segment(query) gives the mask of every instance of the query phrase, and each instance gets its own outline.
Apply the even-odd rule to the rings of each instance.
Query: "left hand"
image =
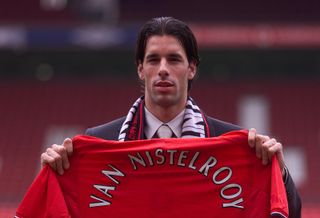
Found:
[[[285,173],[285,165],[284,161],[283,148],[282,144],[275,139],[265,135],[261,135],[256,133],[256,129],[252,128],[249,130],[248,137],[248,142],[251,148],[254,148],[256,152],[256,156],[260,159],[262,160],[262,164],[266,165],[271,162],[273,155],[278,155],[275,157],[277,157],[282,175],[286,174]]]

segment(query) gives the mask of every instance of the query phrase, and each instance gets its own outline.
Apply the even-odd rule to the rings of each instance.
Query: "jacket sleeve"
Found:
[[[287,171],[285,181],[284,180],[285,185],[287,198],[288,202],[289,210],[289,218],[300,218],[301,216],[301,202],[300,197],[292,179],[287,169]]]

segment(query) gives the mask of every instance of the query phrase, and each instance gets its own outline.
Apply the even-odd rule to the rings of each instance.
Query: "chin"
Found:
[[[159,95],[154,99],[156,99],[155,103],[158,105],[166,107],[167,106],[171,106],[175,104],[176,104],[177,101],[176,100],[174,97],[175,96],[169,95]]]

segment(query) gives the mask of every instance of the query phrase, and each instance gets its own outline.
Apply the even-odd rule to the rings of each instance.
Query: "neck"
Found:
[[[145,105],[148,110],[156,117],[161,121],[165,123],[166,123],[170,121],[176,117],[185,107],[186,101],[184,103],[171,105],[172,106],[165,106],[154,104],[150,104],[147,100]]]

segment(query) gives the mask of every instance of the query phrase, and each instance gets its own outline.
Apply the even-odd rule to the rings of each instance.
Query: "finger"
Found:
[[[69,162],[66,148],[64,146],[58,145],[57,146],[56,144],[52,146],[53,150],[58,153],[61,157],[62,165],[64,169],[68,169],[70,165]]]
[[[66,149],[68,156],[70,156],[73,152],[73,147],[72,140],[70,138],[66,138],[63,143],[63,145]]]
[[[256,131],[256,129],[252,128],[251,128],[248,133],[248,143],[251,148],[253,148],[255,145]]]
[[[271,151],[270,153],[270,148],[276,144],[278,142],[273,138],[271,139],[270,139],[266,141],[262,144],[262,150],[261,148],[262,154],[262,164],[267,165],[271,160],[273,154],[272,153]],[[267,139],[266,137],[265,139]]]
[[[268,152],[269,160],[272,160],[273,155],[280,151],[281,145],[281,143],[279,143],[274,139],[271,144],[268,148]]]
[[[283,151],[283,147],[281,143],[277,142],[276,144],[269,149],[270,153],[278,155],[277,156],[278,162],[281,170],[283,171],[283,170],[285,166]]]
[[[256,155],[259,159],[262,158],[262,145],[266,140],[265,136],[258,134],[256,134],[255,139],[255,143],[254,148],[255,146]]]
[[[267,165],[269,162],[269,158],[268,153],[265,149],[261,149],[261,157],[262,163],[263,165]]]
[[[55,159],[50,156],[45,152],[41,154],[41,166],[44,167],[47,163],[55,172],[56,170],[56,165],[54,161],[54,160]]]
[[[46,153],[54,159],[54,162],[56,166],[56,170],[61,176],[64,172],[64,170],[62,164],[62,158],[60,154],[59,154],[51,148],[48,148]]]

